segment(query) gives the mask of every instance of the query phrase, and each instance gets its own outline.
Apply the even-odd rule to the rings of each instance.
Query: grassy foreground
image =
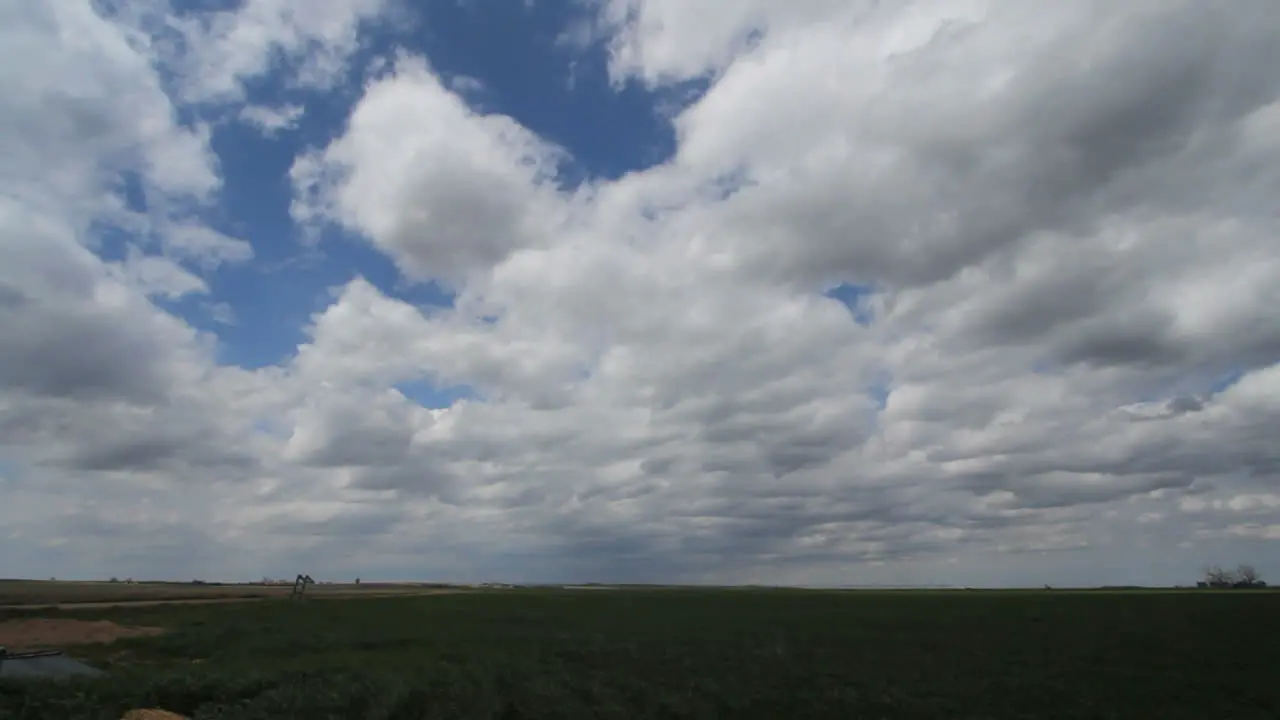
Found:
[[[75,612],[74,616],[172,628],[167,634],[74,651],[112,670],[108,679],[0,684],[0,719],[117,719],[128,708],[160,707],[198,718],[504,718],[1166,718],[1280,718],[1280,595],[1272,593],[1216,593],[628,591],[516,591],[404,598],[149,607]]]

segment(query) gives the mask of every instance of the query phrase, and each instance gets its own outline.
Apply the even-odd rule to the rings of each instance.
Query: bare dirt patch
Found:
[[[164,710],[156,709],[138,709],[128,711],[120,720],[187,720],[184,716]]]
[[[0,645],[11,651],[35,650],[82,644],[109,643],[121,638],[154,636],[164,632],[163,628],[149,627],[126,627],[106,620],[92,621],[58,618],[33,618],[0,622]]]

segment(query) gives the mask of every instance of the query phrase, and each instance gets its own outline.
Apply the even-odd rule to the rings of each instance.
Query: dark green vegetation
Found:
[[[171,633],[73,652],[112,670],[108,679],[8,684],[0,688],[0,717],[25,719],[118,718],[129,707],[160,707],[199,718],[696,718],[1266,718],[1280,718],[1280,596],[1273,593],[865,592],[627,590],[623,591],[514,591],[407,598],[152,607],[78,612],[74,616],[173,628]]]

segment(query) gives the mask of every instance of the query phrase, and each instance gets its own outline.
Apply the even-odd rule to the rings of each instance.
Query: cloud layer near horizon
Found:
[[[290,360],[258,370],[217,364],[216,340],[165,309],[164,299],[207,296],[210,269],[255,260],[251,244],[212,229],[200,214],[223,187],[211,134],[237,120],[271,133],[296,123],[302,109],[246,107],[243,86],[282,62],[295,85],[323,94],[342,79],[363,27],[394,8],[374,1],[332,0],[298,13],[287,0],[253,0],[224,13],[174,14],[158,1],[101,16],[85,2],[59,0],[0,9],[0,48],[28,59],[0,70],[0,326],[0,526],[13,574],[255,577],[306,570],[316,576],[806,583],[1190,582],[1204,563],[1250,562],[1280,575],[1280,237],[1280,20],[1270,3],[953,1],[898,3],[612,0],[578,38],[608,46],[612,80],[664,90],[703,79],[708,90],[672,114],[678,151],[658,166],[569,188],[558,176],[567,152],[505,116],[478,111],[433,72],[429,59],[398,51],[369,73],[340,135],[294,160],[292,215],[308,242],[339,228],[389,257],[409,283],[434,280],[458,293],[453,308],[416,307],[361,276],[336,289]],[[472,388],[474,396],[443,409],[421,407],[403,388],[419,382]],[[103,228],[132,239],[122,258],[105,259]],[[146,213],[126,205],[124,175],[146,191]]]

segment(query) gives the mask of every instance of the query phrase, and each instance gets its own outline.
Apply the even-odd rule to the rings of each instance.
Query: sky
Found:
[[[1207,565],[1250,564],[1280,582],[1280,287],[1280,18],[1271,2],[984,0],[421,0],[0,0],[0,398],[0,577],[243,580],[288,576],[449,581],[1008,586],[1193,583]]]

